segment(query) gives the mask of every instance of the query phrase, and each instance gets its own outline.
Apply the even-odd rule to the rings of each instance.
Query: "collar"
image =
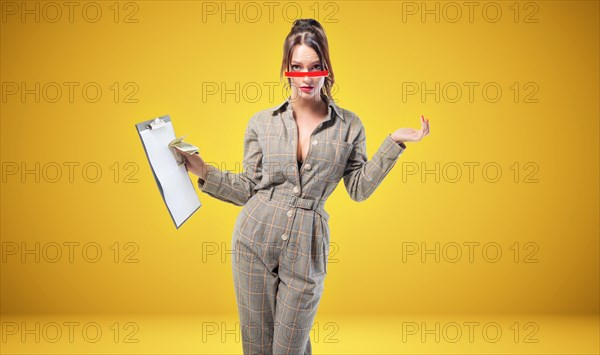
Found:
[[[329,117],[333,117],[334,113],[344,121],[345,121],[345,118],[340,107],[335,104],[332,99],[328,99],[328,107]],[[291,96],[289,96],[284,102],[272,109],[271,108],[272,114],[276,114],[280,111],[284,111],[291,110],[291,103],[290,105]]]

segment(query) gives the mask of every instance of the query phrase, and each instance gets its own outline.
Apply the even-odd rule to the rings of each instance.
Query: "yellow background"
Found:
[[[402,18],[404,3],[393,1],[345,1],[317,3],[299,1],[302,16],[320,19],[328,36],[336,84],[334,95],[339,105],[358,114],[366,126],[369,158],[387,135],[400,127],[420,128],[419,115],[429,118],[432,133],[421,142],[411,143],[376,192],[362,204],[351,201],[341,182],[325,207],[330,214],[332,252],[319,317],[425,314],[575,314],[599,316],[599,6],[597,1],[565,2],[557,1],[537,2],[536,23],[524,23],[525,15],[533,10],[521,1],[518,23],[513,20],[512,2],[497,2],[503,11],[499,22],[490,23],[481,16],[482,1],[469,22],[464,5],[462,19],[455,23],[417,15]],[[199,193],[203,206],[177,231],[157,189],[134,124],[169,113],[177,135],[198,146],[203,158],[226,169],[240,171],[245,126],[253,113],[283,102],[282,83],[269,98],[269,85],[278,83],[283,41],[294,19],[283,16],[279,2],[270,21],[265,4],[258,2],[263,14],[256,22],[228,15],[223,22],[217,13],[203,18],[203,3],[198,1],[121,2],[117,24],[111,2],[99,2],[103,14],[97,23],[87,23],[76,6],[72,24],[66,12],[57,23],[4,13],[1,24],[1,157],[4,172],[1,188],[1,238],[3,245],[63,245],[59,262],[33,261],[34,256],[6,255],[0,266],[2,315],[76,314],[237,315],[229,253],[233,224],[240,208]],[[411,255],[403,262],[403,243],[440,247],[473,242],[479,242],[472,264],[465,253],[457,263]],[[464,92],[456,103],[442,95],[437,103],[433,95],[402,97],[404,82],[433,86],[457,82]],[[43,86],[56,81],[62,88],[62,98],[55,103],[7,93],[10,83]],[[234,95],[209,95],[203,103],[203,87],[212,83],[232,89],[239,83],[239,103]],[[101,99],[94,104],[82,99],[81,88],[87,83],[97,83],[102,89]],[[103,254],[97,263],[86,262],[80,254],[85,243],[98,243]],[[487,262],[481,255],[482,245],[497,242],[503,253],[499,262]],[[480,90],[487,83],[496,83],[503,89],[499,102],[486,102]],[[500,165],[503,174],[498,182],[487,182],[481,168],[488,163]],[[85,163],[101,167],[102,175],[97,183],[86,182],[81,173]],[[433,174],[407,175],[408,164],[431,170],[440,164],[439,182]],[[34,173],[6,174],[11,166],[33,168],[40,163],[39,183]],[[528,242],[537,247],[534,263],[525,263]],[[68,261],[66,242],[77,242],[73,263]],[[530,81],[538,90],[533,97],[538,103],[525,102]],[[56,182],[47,181],[54,176],[53,163],[62,166],[62,177]],[[476,82],[473,102],[469,102],[467,82]],[[65,82],[76,82],[72,104]],[[66,163],[78,164],[70,183]],[[516,242],[521,250],[517,263],[510,247]],[[135,22],[125,23],[125,15],[136,9]],[[467,164],[479,164],[470,182]],[[516,103],[510,86],[516,82],[520,88]],[[116,104],[111,86],[116,82],[120,88]],[[457,164],[462,168],[462,177],[452,181]],[[134,250],[137,263],[123,261]],[[124,102],[134,86],[134,103]],[[118,262],[114,262],[114,243],[118,243]],[[518,182],[514,181],[514,163],[518,163]],[[133,183],[123,182],[133,170]]]

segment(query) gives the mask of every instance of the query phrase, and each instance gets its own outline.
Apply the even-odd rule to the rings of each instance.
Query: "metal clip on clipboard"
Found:
[[[152,131],[153,130],[164,127],[167,123],[159,117],[153,121],[148,124],[148,129],[149,127]]]

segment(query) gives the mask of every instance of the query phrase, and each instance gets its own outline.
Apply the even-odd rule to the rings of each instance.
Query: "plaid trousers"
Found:
[[[351,199],[355,201],[362,201],[369,197],[393,167],[406,146],[398,144],[387,135],[372,159],[367,159],[365,129],[357,115],[328,101],[328,117],[312,132],[310,149],[300,170],[296,164],[298,131],[289,99],[275,108],[259,111],[249,120],[244,139],[244,171],[239,173],[223,170],[209,164],[206,179],[198,178],[198,186],[204,193],[226,202],[243,207],[235,223],[232,239],[232,270],[241,329],[244,354],[312,354],[310,332],[324,288],[330,244],[329,215],[324,208],[324,203],[342,179]]]

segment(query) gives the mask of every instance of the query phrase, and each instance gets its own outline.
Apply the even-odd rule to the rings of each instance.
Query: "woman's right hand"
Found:
[[[207,169],[207,165],[203,160],[198,153],[192,154],[183,151],[175,147],[179,153],[186,158],[186,169],[204,180],[206,180]]]

